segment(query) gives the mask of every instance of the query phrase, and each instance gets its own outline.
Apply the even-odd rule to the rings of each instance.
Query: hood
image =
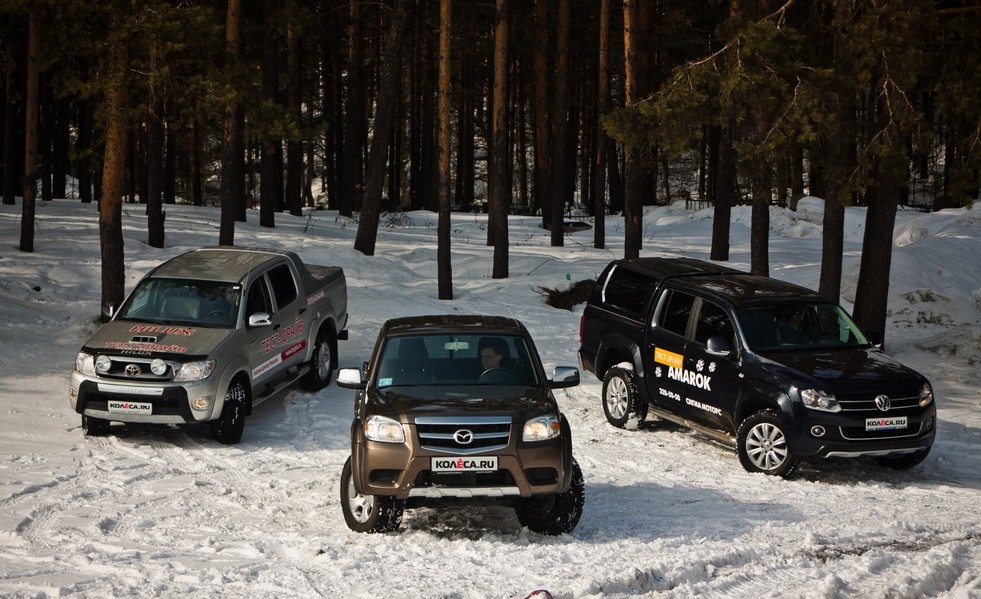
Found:
[[[231,334],[232,329],[209,328],[195,326],[142,323],[137,321],[114,320],[107,323],[92,336],[85,344],[84,349],[94,353],[123,353],[147,356],[208,356],[226,338]]]
[[[516,423],[545,414],[558,414],[557,405],[548,389],[519,386],[437,386],[403,387],[369,391],[368,413],[387,416],[405,423],[412,423],[419,416],[491,416],[510,415]]]
[[[872,391],[879,393],[888,393],[907,390],[918,390],[926,380],[922,375],[903,365],[880,350],[872,348],[835,351],[796,353],[769,353],[761,355],[763,367],[772,374],[782,379],[794,381],[798,386],[812,386],[816,383],[836,393]]]

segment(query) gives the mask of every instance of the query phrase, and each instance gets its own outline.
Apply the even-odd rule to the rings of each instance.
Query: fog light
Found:
[[[152,373],[158,376],[165,374],[167,370],[167,366],[165,362],[158,358],[151,361],[150,368]]]
[[[815,437],[823,437],[826,433],[826,429],[822,426],[818,425],[811,428],[811,434]]]
[[[192,407],[197,410],[203,410],[209,407],[210,403],[210,399],[207,397],[196,397],[192,402]]]
[[[110,369],[111,365],[111,360],[108,356],[100,355],[96,358],[95,363],[96,369],[100,372],[106,372]]]

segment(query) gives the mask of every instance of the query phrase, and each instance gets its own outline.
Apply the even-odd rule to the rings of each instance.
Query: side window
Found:
[[[607,303],[638,316],[643,314],[645,303],[650,292],[654,285],[654,281],[649,278],[623,268],[616,268],[612,274],[604,290],[604,298]]]
[[[692,295],[675,290],[668,290],[661,302],[657,317],[657,326],[681,336],[685,336],[689,319],[695,299]]]
[[[710,337],[721,337],[728,341],[735,348],[734,330],[730,318],[722,308],[714,304],[703,301],[699,313],[695,335],[695,341],[705,345]]]
[[[260,277],[249,286],[247,297],[246,312],[247,316],[260,312],[272,313],[272,306],[269,294],[264,277]]]
[[[287,264],[283,264],[270,270],[267,275],[272,286],[278,308],[282,308],[293,302],[297,297],[297,291],[294,278]]]

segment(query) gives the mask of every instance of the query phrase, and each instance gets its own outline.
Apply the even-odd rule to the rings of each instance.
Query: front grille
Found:
[[[448,474],[436,473],[427,470],[419,473],[414,482],[413,488],[447,487],[454,488],[508,487],[517,485],[514,478],[509,471],[503,470],[487,473],[452,473]]]
[[[418,417],[415,422],[420,445],[426,450],[457,454],[473,454],[504,449],[509,445],[512,418],[508,417]]]
[[[836,394],[836,398],[841,406],[843,412],[855,413],[866,412],[873,416],[887,414],[891,414],[897,411],[918,408],[920,399],[918,395],[913,396],[899,397],[889,396],[890,400],[890,409],[886,412],[882,412],[877,408],[875,399],[878,393],[852,393],[842,395]]]
[[[173,365],[169,364],[163,375],[155,375],[150,369],[151,359],[128,356],[110,356],[111,361],[109,370],[104,372],[100,371],[97,374],[100,379],[153,382],[168,382],[172,380],[174,375]]]
[[[872,441],[889,440],[919,437],[924,431],[922,422],[908,422],[908,428],[900,430],[890,430],[868,431],[861,427],[839,427],[842,438],[854,441]]]

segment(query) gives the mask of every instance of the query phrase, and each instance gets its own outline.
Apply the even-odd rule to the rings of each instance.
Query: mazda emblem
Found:
[[[465,445],[470,444],[473,440],[474,436],[472,431],[465,429],[461,429],[456,431],[453,435],[454,440],[461,445]]]
[[[127,376],[131,377],[135,377],[141,374],[141,370],[139,366],[135,364],[128,364],[125,368],[125,372]]]
[[[886,395],[877,395],[874,400],[876,407],[881,411],[887,411],[891,408],[891,403],[890,398]]]

